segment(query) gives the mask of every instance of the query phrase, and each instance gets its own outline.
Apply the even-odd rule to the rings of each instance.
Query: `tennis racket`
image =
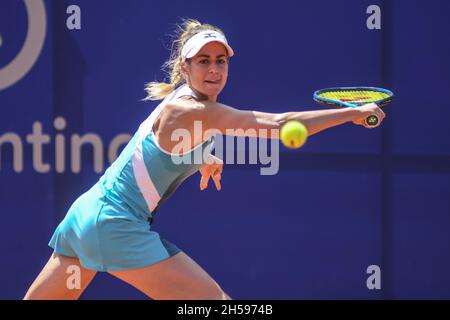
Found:
[[[368,103],[375,103],[380,106],[392,102],[394,95],[392,91],[385,89],[373,87],[336,87],[334,88],[326,88],[314,92],[313,99],[318,102],[324,105],[338,107],[348,107],[355,108]],[[367,125],[372,127],[377,125],[379,123],[379,119],[377,115],[374,114],[367,117],[365,121]]]

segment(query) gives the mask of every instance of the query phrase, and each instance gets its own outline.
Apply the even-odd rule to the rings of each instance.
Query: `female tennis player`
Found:
[[[78,299],[98,271],[107,272],[126,282],[154,299],[230,299],[220,286],[196,262],[170,242],[161,238],[151,225],[151,221],[160,206],[186,178],[199,171],[201,175],[200,189],[204,190],[212,178],[217,190],[221,190],[222,161],[209,154],[213,141],[213,135],[207,133],[215,129],[226,135],[228,129],[243,129],[248,132],[260,132],[259,129],[266,129],[270,138],[278,139],[278,129],[289,120],[298,120],[306,126],[310,135],[350,121],[365,126],[365,118],[375,113],[381,120],[386,116],[375,103],[360,107],[301,112],[271,113],[237,109],[217,102],[217,98],[227,82],[229,59],[234,53],[224,34],[219,28],[193,20],[187,20],[180,27],[177,39],[174,43],[170,59],[165,64],[170,73],[170,83],[150,83],[147,87],[148,99],[163,100],[141,125],[126,147],[94,186],[75,201],[53,235],[49,244],[55,251],[26,294],[25,299]],[[66,285],[74,265],[80,269],[80,285],[75,288]],[[189,159],[198,149],[207,155],[200,164],[173,160]],[[190,141],[172,140],[172,134],[180,128],[192,134]],[[194,133],[194,121],[201,121],[203,136]]]

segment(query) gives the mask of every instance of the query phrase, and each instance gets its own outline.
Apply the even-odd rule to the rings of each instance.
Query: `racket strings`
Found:
[[[367,90],[340,90],[338,91],[330,91],[322,92],[318,97],[346,102],[373,102],[385,99],[390,97],[390,95],[386,93],[382,92],[373,91]]]

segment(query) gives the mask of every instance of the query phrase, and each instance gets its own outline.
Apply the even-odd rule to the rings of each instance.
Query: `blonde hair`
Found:
[[[170,78],[170,83],[154,81],[146,84],[145,90],[147,93],[147,97],[143,100],[159,100],[163,99],[172,92],[174,91],[177,86],[185,81],[182,74],[181,66],[182,62],[181,55],[181,51],[184,45],[191,37],[200,32],[207,30],[213,30],[225,34],[219,28],[209,24],[201,24],[198,20],[190,19],[184,19],[181,25],[177,25],[177,29],[174,36],[175,40],[172,42],[170,58],[162,65],[162,70],[165,71]]]

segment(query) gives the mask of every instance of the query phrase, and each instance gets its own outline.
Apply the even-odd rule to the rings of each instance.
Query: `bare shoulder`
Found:
[[[190,112],[194,112],[203,110],[206,106],[204,102],[195,99],[194,97],[190,96],[183,96],[173,100],[167,105],[174,110]]]
[[[203,130],[216,129],[223,132],[227,128],[241,127],[249,118],[253,119],[252,115],[245,112],[217,102],[206,100],[197,100],[192,97],[181,97],[170,102],[166,109],[166,113],[164,116],[164,123],[172,127],[191,129],[194,128],[195,121],[201,121]]]
[[[168,116],[176,116],[176,117],[189,115],[189,114],[200,111],[202,107],[202,105],[198,103],[195,99],[188,97],[180,97],[169,102],[164,109],[164,113]]]
[[[201,121],[203,127],[204,127],[207,116],[205,111],[207,106],[193,98],[185,97],[181,97],[172,101],[164,107],[160,117],[155,124],[157,131],[156,135],[159,143],[165,150],[170,150],[179,143],[172,140],[173,133],[177,130],[186,130],[190,133],[191,139],[187,139],[187,141],[182,141],[183,147],[185,150],[189,150],[194,146],[202,142],[203,135],[197,137],[195,133],[196,122]]]
[[[167,118],[175,118],[181,120],[203,120],[209,117],[208,115],[213,109],[207,101],[200,101],[188,96],[186,96],[175,99],[168,104],[165,109]]]

